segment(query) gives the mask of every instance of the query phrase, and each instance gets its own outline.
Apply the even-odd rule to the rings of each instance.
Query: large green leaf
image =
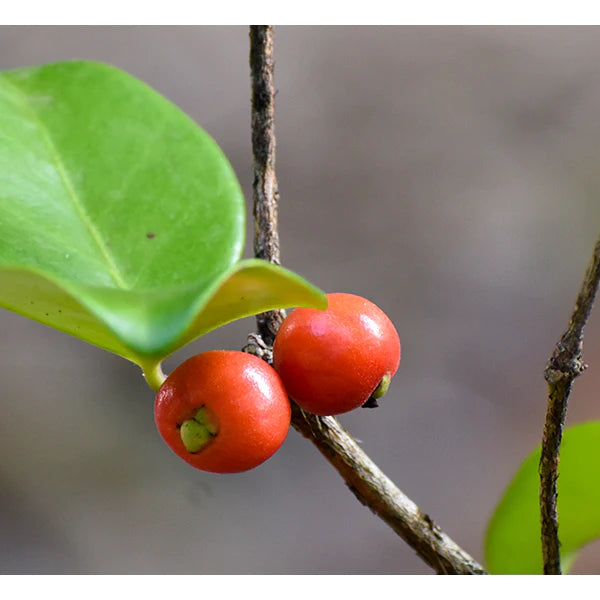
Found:
[[[244,240],[245,204],[234,170],[216,143],[182,111],[136,78],[105,64],[76,61],[50,64],[0,73],[0,305],[144,365],[158,361],[192,339],[228,321],[278,307],[327,305],[323,294],[300,277],[280,267],[256,260],[239,262]]]
[[[595,421],[574,426],[565,431],[561,449],[557,487],[558,497],[559,536],[561,544],[561,563],[565,572],[571,568],[579,550],[586,544],[600,536],[600,433],[600,421]],[[541,449],[537,448],[523,463],[507,489],[489,524],[486,542],[486,558],[488,569],[494,574],[542,574],[542,564],[540,533],[539,482],[538,467]]]

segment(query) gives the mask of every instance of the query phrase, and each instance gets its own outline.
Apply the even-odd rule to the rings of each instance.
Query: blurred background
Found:
[[[544,364],[565,327],[600,227],[600,29],[592,27],[280,27],[275,28],[277,165],[281,196],[280,227],[283,263],[327,291],[348,291],[368,297],[388,313],[399,331],[403,349],[401,366],[380,410],[360,410],[339,418],[376,463],[463,548],[482,562],[486,523],[522,459],[540,442],[545,410]],[[245,474],[222,476],[196,471],[172,454],[159,437],[153,422],[153,397],[136,365],[5,310],[0,312],[1,417],[0,422],[0,573],[401,574],[432,572],[405,543],[356,499],[314,447],[292,429],[281,451],[260,467]],[[252,252],[248,31],[246,27],[0,27],[0,69],[68,59],[92,59],[112,63],[152,85],[188,113],[217,140],[231,161],[245,190],[249,211],[247,258]],[[600,315],[593,313],[586,332],[585,358],[591,367],[576,383],[570,402],[568,424],[600,418]],[[247,318],[215,331],[174,354],[164,365],[168,372],[193,353],[216,348],[241,349],[255,321]],[[600,574],[600,543],[583,551],[574,572]]]

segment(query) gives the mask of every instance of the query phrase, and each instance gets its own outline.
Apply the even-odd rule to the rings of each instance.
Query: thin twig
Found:
[[[560,553],[560,545],[558,533],[557,486],[559,455],[561,440],[566,417],[568,399],[574,379],[582,373],[587,366],[583,361],[583,332],[591,311],[600,281],[600,238],[596,244],[593,255],[577,297],[568,327],[557,344],[545,368],[544,375],[548,385],[548,402],[539,468],[540,478],[540,510],[543,565],[545,574],[561,574]]]
[[[318,449],[339,473],[358,500],[378,516],[412,547],[421,558],[439,574],[485,574],[484,569],[437,526],[435,522],[426,514],[391,481],[367,455],[333,417],[318,417],[304,411],[296,405],[293,405],[293,427],[313,442]]]
[[[386,477],[333,417],[318,417],[304,411],[293,403],[292,425],[300,433],[311,440],[338,472],[359,501],[368,507],[404,539],[428,565],[441,574],[484,574],[484,568],[458,546],[425,514]],[[279,243],[277,231],[277,212],[278,192],[275,174],[275,146],[273,101],[275,93],[273,82],[273,32],[271,26],[250,26],[250,62],[252,77],[252,134],[254,158],[254,190],[255,252],[256,256],[279,264]],[[269,360],[270,347],[282,319],[281,311],[273,311],[259,316],[257,320],[258,330],[263,340],[251,334],[248,345],[252,351]]]
[[[276,141],[274,125],[274,104],[275,92],[274,81],[273,36],[272,26],[250,26],[250,64],[251,68],[252,110],[251,124],[252,129],[254,225],[254,252],[256,257],[281,265],[278,226],[278,205],[279,197],[278,184],[275,172],[276,152]],[[285,317],[283,309],[259,314],[256,318],[258,330],[265,342],[272,345],[279,326]]]

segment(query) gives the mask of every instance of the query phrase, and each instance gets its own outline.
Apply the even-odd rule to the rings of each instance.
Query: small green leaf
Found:
[[[234,319],[275,308],[327,305],[324,295],[302,278],[282,268],[256,260],[239,262],[244,240],[245,204],[241,189],[231,165],[213,139],[172,103],[137,79],[113,67],[98,63],[80,61],[51,64],[0,73],[0,305],[144,365],[155,363],[197,336]]]
[[[600,420],[574,426],[565,430],[561,449],[557,487],[558,499],[559,538],[561,543],[561,560],[563,572],[567,572],[572,566],[580,549],[600,535]],[[486,542],[486,559],[489,572],[496,574],[541,574],[543,570],[540,535],[539,482],[538,465],[542,448],[538,448],[523,463],[510,484],[495,511],[488,527]]]

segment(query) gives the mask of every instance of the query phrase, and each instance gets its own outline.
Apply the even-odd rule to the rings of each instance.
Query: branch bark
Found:
[[[359,501],[368,507],[385,522],[413,548],[419,556],[439,574],[485,574],[484,569],[445,534],[439,527],[392,483],[333,417],[317,417],[304,411],[292,402],[292,426],[311,441],[339,473]],[[250,62],[252,86],[252,140],[254,163],[254,209],[255,229],[254,247],[256,257],[280,264],[277,212],[278,188],[275,173],[275,156],[273,58],[273,31],[271,26],[250,26]],[[257,316],[257,325],[262,341],[251,335],[249,344],[253,351],[269,361],[271,345],[279,326],[285,315],[282,311],[272,311]]]
[[[279,190],[275,171],[276,153],[276,140],[274,122],[274,100],[275,96],[273,48],[273,26],[250,26],[251,101],[251,115],[253,162],[254,249],[255,257],[280,265],[280,249],[278,227],[278,212]],[[272,345],[279,326],[286,316],[283,309],[257,314],[257,328],[266,344]]]
[[[548,386],[548,403],[543,435],[542,446],[539,468],[540,478],[540,510],[543,565],[545,574],[561,574],[560,553],[560,544],[558,534],[557,485],[560,446],[565,422],[569,395],[574,381],[587,367],[583,361],[583,338],[584,328],[591,312],[600,281],[600,237],[596,245],[577,298],[567,329],[556,345],[547,363],[544,373]]]
[[[306,412],[293,403],[293,418],[292,423],[295,429],[310,440],[343,478],[346,484],[358,500],[386,523],[407,543],[412,547],[421,558],[439,574],[485,574],[484,569],[437,526],[430,516],[426,514],[391,481],[367,455],[333,417],[319,417]]]

